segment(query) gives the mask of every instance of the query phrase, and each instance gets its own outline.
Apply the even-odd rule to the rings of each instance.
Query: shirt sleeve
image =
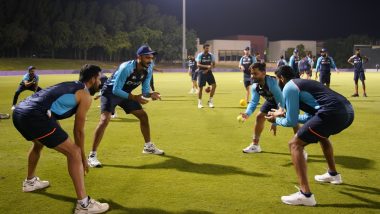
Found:
[[[153,67],[152,65],[148,67],[148,72],[147,77],[142,84],[142,94],[149,94],[150,92],[150,82],[152,78],[153,72]]]
[[[214,64],[215,62],[215,56],[213,54],[209,54],[211,55],[211,59]]]
[[[285,103],[282,92],[280,88],[276,79],[268,78],[269,88],[275,99],[277,106],[278,104],[283,108],[285,108]]]
[[[115,80],[114,85],[112,91],[113,94],[117,96],[121,97],[125,99],[128,99],[129,95],[130,94],[122,90],[127,79],[131,74],[133,70],[133,66],[129,66],[125,64],[126,65],[123,65],[119,66],[117,73],[117,75],[115,75]]]
[[[294,127],[298,124],[299,114],[299,91],[296,85],[291,81],[287,83],[287,84],[284,88],[283,95],[285,100],[286,110],[286,115],[287,116],[283,117],[276,118],[276,124],[281,126],[290,127]]]
[[[29,74],[25,74],[23,77],[22,81],[28,81],[29,77]]]
[[[35,82],[38,83],[39,79],[39,77],[36,73],[35,78]]]
[[[256,56],[252,56],[252,64],[257,63],[257,59]]]
[[[289,62],[289,64],[288,65],[292,67],[292,66],[294,63],[294,56],[291,56]]]
[[[243,58],[244,57],[241,57],[239,62],[239,66],[242,66]]]
[[[306,123],[306,122],[313,116],[307,113],[303,113],[305,114],[300,114],[298,117],[298,122],[302,124]]]
[[[245,113],[249,116],[252,115],[252,114],[255,110],[257,106],[260,99],[260,95],[258,94],[256,90],[257,84],[258,83],[254,83],[253,85],[252,83],[251,89],[251,93],[252,97],[250,102],[246,109]]]
[[[195,60],[198,64],[201,60],[201,57],[202,53],[199,53],[196,58]]]
[[[331,63],[331,67],[335,69],[337,68],[335,63],[332,57],[330,57]]]
[[[317,61],[316,67],[316,71],[319,71],[320,64],[322,59],[321,58],[320,56]]]

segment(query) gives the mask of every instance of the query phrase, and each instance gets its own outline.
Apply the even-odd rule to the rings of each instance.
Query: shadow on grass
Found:
[[[154,208],[129,208],[122,205],[112,200],[107,200],[101,199],[98,201],[107,202],[110,206],[110,210],[115,211],[121,211],[122,213],[145,214],[147,213],[152,214],[175,214],[173,213],[180,214],[212,214],[212,212],[203,211],[195,210],[187,210],[179,212],[171,212],[160,209]]]
[[[159,102],[174,102],[172,101],[177,102],[192,102],[195,100],[193,99],[185,99],[181,100],[177,99],[163,99]]]
[[[56,200],[62,201],[71,202],[73,203],[73,207],[72,209],[74,213],[75,209],[75,208],[77,200],[76,198],[63,195],[60,195],[46,192],[46,189],[42,189],[44,190],[34,191],[33,194],[38,194],[43,195],[47,197],[52,198]]]
[[[260,173],[252,172],[248,172],[236,167],[216,164],[200,163],[194,163],[185,159],[168,155],[163,156],[163,158],[168,158],[165,161],[158,163],[139,166],[117,165],[107,165],[105,164],[102,166],[107,167],[125,168],[134,169],[175,169],[179,171],[201,174],[220,175],[238,174],[242,175],[260,177],[269,177],[268,175]]]
[[[139,120],[134,118],[124,118],[116,117],[118,118],[114,118],[110,120],[111,124],[113,122],[128,122],[130,123],[135,122],[139,122]]]
[[[375,161],[368,159],[359,157],[349,156],[343,156],[337,155],[339,156],[335,156],[335,160],[336,164],[340,165],[345,168],[354,169],[361,169],[359,170],[366,169],[373,169],[374,165],[375,165]],[[326,161],[323,155],[310,155],[309,153],[307,162],[310,163],[316,162],[317,163],[326,163]],[[288,153],[266,152],[263,151],[262,153],[267,153],[271,154],[284,155],[289,156],[289,160],[291,161],[290,154],[291,153]],[[292,162],[287,163],[281,166],[288,167],[293,166]]]
[[[95,199],[103,203],[108,203],[110,206],[110,210],[116,210],[121,211],[124,213],[139,213],[146,214],[144,213],[155,214],[170,214],[175,212],[170,212],[164,210],[153,208],[129,208],[122,205],[113,201],[114,200],[108,200],[100,198],[99,199]],[[42,191],[37,191],[34,193],[46,196],[53,199],[62,201],[71,202],[73,203],[73,207],[72,209],[74,213],[77,199],[73,197],[69,197],[67,196],[50,193],[48,193],[44,190],[40,190]],[[184,214],[212,214],[211,212],[194,210],[185,210],[187,211],[177,212],[174,213]]]
[[[344,195],[349,196],[354,199],[359,201],[357,202],[359,203],[343,203],[337,204],[339,203],[331,204],[319,204],[318,207],[331,207],[352,208],[363,208],[376,209],[380,210],[380,201],[376,201],[363,197],[363,194],[372,194],[376,196],[380,196],[380,189],[371,187],[357,185],[347,184],[341,184],[340,186],[344,186],[344,190],[338,192]],[[358,194],[353,194],[356,193]]]

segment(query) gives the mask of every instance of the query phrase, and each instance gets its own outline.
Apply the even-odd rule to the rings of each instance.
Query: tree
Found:
[[[64,48],[68,47],[71,35],[72,33],[69,24],[65,22],[60,21],[54,23],[52,29],[52,36],[51,34],[52,42],[52,53],[51,57],[54,58],[55,58],[55,50],[60,48]]]
[[[17,53],[17,57],[20,57],[20,49],[27,37],[28,33],[26,29],[22,28],[19,24],[14,22],[5,26],[3,33],[3,37],[4,45],[6,48],[15,48]]]

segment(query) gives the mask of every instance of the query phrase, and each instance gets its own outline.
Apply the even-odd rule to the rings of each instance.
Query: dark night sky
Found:
[[[230,35],[243,34],[263,35],[269,37],[270,41],[287,39],[302,40],[322,40],[332,38],[343,37],[353,34],[360,34],[372,36],[380,39],[380,0],[304,0],[186,0],[187,10],[187,27],[195,30],[202,41]],[[160,8],[161,13],[176,16],[181,23],[182,21],[182,0],[141,0],[141,2],[155,4]]]

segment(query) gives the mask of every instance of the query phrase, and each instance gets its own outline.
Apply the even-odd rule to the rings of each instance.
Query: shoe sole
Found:
[[[306,204],[293,204],[289,202],[283,201],[281,201],[285,204],[295,206],[316,206],[317,204],[312,205]]]
[[[23,187],[22,191],[25,192],[32,192],[44,189],[49,187],[51,185],[48,185],[48,186],[36,189],[30,190],[25,190]]]
[[[159,155],[164,155],[165,153],[166,152],[161,153],[157,153],[147,152],[143,151],[142,153],[144,154],[148,154]]]
[[[249,152],[247,152],[243,150],[242,152],[247,154],[252,153],[261,153],[261,151]]]

